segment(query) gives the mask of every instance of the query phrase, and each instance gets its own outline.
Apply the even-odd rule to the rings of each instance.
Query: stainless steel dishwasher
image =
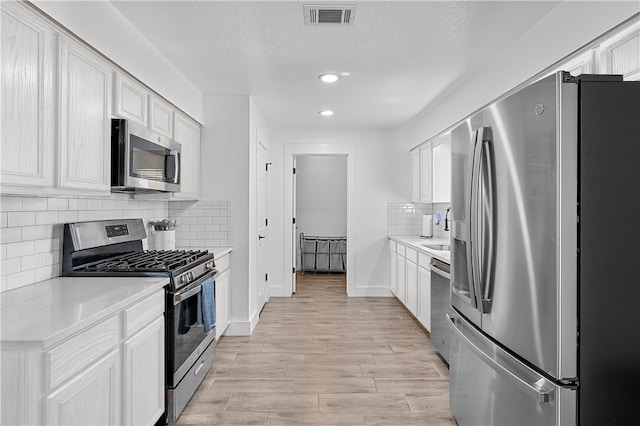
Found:
[[[431,266],[431,327],[430,338],[433,345],[448,366],[449,360],[449,329],[446,316],[450,306],[450,266],[446,263],[432,257]]]

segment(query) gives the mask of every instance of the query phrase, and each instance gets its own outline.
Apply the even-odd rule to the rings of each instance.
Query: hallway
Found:
[[[298,292],[291,298],[272,298],[263,311],[259,323],[251,337],[222,337],[217,349],[216,364],[180,418],[179,424],[236,425],[456,425],[450,414],[448,398],[448,371],[435,353],[426,335],[395,298],[346,298],[344,275],[309,274],[298,277]]]

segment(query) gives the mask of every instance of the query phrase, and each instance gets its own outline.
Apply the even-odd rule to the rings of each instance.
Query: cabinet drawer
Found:
[[[399,243],[398,242],[396,249],[397,254],[403,256],[405,256],[405,246]]]
[[[125,333],[125,337],[127,337],[151,323],[153,320],[164,312],[164,290],[160,290],[142,301],[123,311],[123,321]]]
[[[219,272],[223,272],[224,271],[230,267],[230,258],[229,254],[224,254],[226,255],[219,257],[221,258],[214,258],[216,268]]]
[[[422,253],[418,253],[418,265],[428,270],[430,270],[431,255],[430,257],[429,255]]]
[[[407,247],[406,250],[406,256],[407,260],[409,260],[415,263],[419,262],[418,261],[418,257],[417,259],[418,252],[415,250],[411,248]]]
[[[52,390],[74,375],[83,370],[90,364],[112,348],[117,347],[118,343],[118,317],[115,315],[98,324],[90,327],[60,344],[56,347],[46,352],[49,368],[49,386],[48,390]]]
[[[391,240],[390,241],[390,250],[394,252],[396,252],[396,248],[397,244],[395,241]]]

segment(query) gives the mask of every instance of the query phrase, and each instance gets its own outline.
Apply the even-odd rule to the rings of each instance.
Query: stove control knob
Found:
[[[193,272],[189,272],[188,274],[189,278],[191,281],[195,279],[194,278]]]
[[[180,277],[180,282],[181,284],[185,284],[189,281],[188,274],[185,274]]]

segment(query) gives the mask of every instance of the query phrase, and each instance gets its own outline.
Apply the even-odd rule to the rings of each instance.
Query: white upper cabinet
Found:
[[[425,202],[432,202],[433,192],[432,186],[433,182],[432,172],[433,174],[432,163],[432,142],[428,142],[420,145],[420,201]]]
[[[36,188],[53,186],[54,175],[55,123],[54,84],[56,73],[57,37],[52,28],[38,16],[15,3],[1,2],[1,42],[2,50],[1,73],[1,144],[0,177],[3,192],[24,192],[26,187]],[[9,188],[15,184],[18,188]]]
[[[420,148],[416,148],[410,152],[411,156],[411,183],[412,187],[411,192],[411,202],[420,202],[420,177],[421,179],[420,170]]]
[[[449,132],[433,142],[433,155],[432,159],[433,177],[433,194],[432,201],[435,203],[449,203],[451,196],[451,137]]]
[[[199,124],[182,114],[176,112],[174,125],[175,135],[174,140],[181,145],[181,166],[180,164],[181,191],[173,194],[174,198],[192,200],[197,200],[199,197],[199,180],[200,146],[200,128]]]
[[[110,136],[112,66],[85,46],[63,35],[61,39],[60,70],[60,115],[59,166],[58,187],[108,193],[110,189]]]
[[[635,24],[619,32],[604,42],[600,46],[600,72],[608,74],[622,74],[625,81],[636,81],[640,80],[640,22],[636,22]]]
[[[149,99],[149,92],[145,87],[133,80],[125,76],[121,73],[116,73],[115,79],[116,85],[115,95],[114,114],[119,117],[132,120],[144,126],[148,125],[147,115]]]
[[[170,105],[152,94],[149,99],[149,125],[150,129],[167,137],[173,138],[173,129],[174,113],[173,109]]]

